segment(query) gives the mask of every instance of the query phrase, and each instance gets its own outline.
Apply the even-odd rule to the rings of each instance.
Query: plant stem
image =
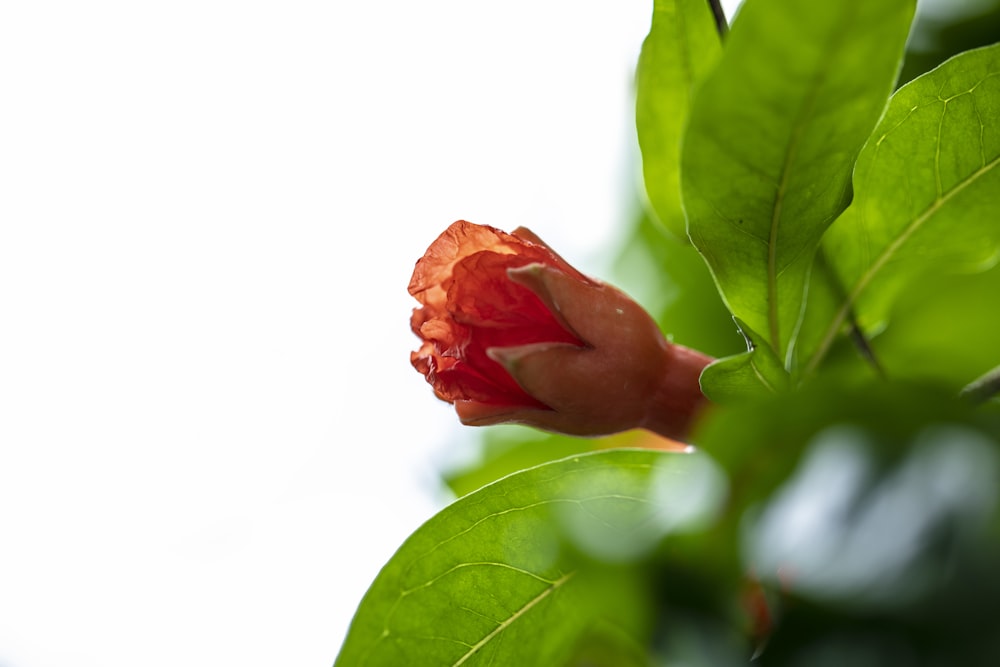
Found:
[[[850,297],[830,265],[823,247],[819,246],[814,261],[814,268],[810,281],[823,281],[826,289],[830,290],[836,303],[842,304],[825,336],[806,365],[805,374],[808,375],[814,372],[828,351],[836,335],[846,321],[849,328],[848,334],[864,360],[871,365],[874,371],[882,378],[886,377],[885,372],[876,357],[870,343],[859,325]]]
[[[682,442],[686,440],[696,419],[709,403],[701,390],[699,381],[702,370],[715,359],[698,351],[671,343],[665,351],[665,370],[660,383],[651,394],[647,413],[641,427],[665,437]]]
[[[720,0],[708,0],[708,2],[712,11],[720,38],[724,38],[728,32],[728,23],[720,3]]]
[[[886,379],[886,373],[876,357],[870,343],[865,336],[858,323],[852,308],[848,313],[850,329],[850,337],[864,360],[869,363],[881,379]]]

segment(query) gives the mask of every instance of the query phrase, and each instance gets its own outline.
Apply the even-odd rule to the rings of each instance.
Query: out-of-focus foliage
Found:
[[[894,383],[857,385],[821,382],[789,395],[761,397],[719,413],[699,434],[699,441],[728,474],[731,492],[719,531],[737,536],[744,565],[768,586],[773,612],[780,618],[761,659],[763,665],[841,664],[988,665],[1000,661],[1000,574],[995,567],[1000,549],[1000,412],[977,409],[940,387]]]
[[[960,13],[931,13],[919,10],[915,20],[898,84],[903,85],[917,76],[932,69],[951,57],[967,50],[996,43],[1000,38],[1000,0],[965,0],[955,4]]]

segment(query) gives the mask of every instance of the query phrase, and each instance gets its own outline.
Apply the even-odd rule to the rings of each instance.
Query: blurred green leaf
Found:
[[[953,5],[950,12],[942,13],[943,8],[940,3],[933,5],[929,3],[918,9],[900,77],[899,86],[936,67],[949,58],[966,50],[994,44],[1000,35],[1000,0],[964,0]]]
[[[685,221],[680,198],[680,137],[687,118],[691,89],[714,64],[720,51],[719,37],[708,3],[704,0],[654,0],[651,30],[643,44],[637,68],[636,124],[643,161],[643,172],[647,195],[653,212],[660,223],[678,238],[687,241]]]
[[[809,365],[815,368],[853,307],[863,329],[881,326],[895,297],[910,286],[915,277],[933,270],[938,273],[984,270],[995,262],[1000,244],[1000,226],[996,223],[1000,207],[1000,87],[1000,44],[964,53],[901,88],[892,98],[888,110],[859,157],[854,176],[855,198],[849,209],[830,227],[823,244],[845,290],[845,296],[832,318],[823,328],[824,334]]]
[[[778,392],[787,390],[789,385],[789,377],[783,366],[770,347],[762,337],[743,322],[736,317],[736,322],[747,343],[748,351],[741,354],[719,359],[704,369],[700,378],[702,391],[712,401],[723,404],[764,392]]]
[[[707,261],[731,311],[763,334],[782,360],[793,342],[815,247],[827,226],[847,205],[850,194],[850,173],[856,156],[875,125],[893,87],[915,5],[915,0],[841,0],[837,2],[804,3],[798,0],[748,0],[737,15],[718,64],[695,92],[682,151],[682,190],[690,237]]]
[[[734,493],[730,499],[730,509],[740,512],[765,499],[792,473],[815,436],[830,427],[857,426],[871,433],[879,443],[878,455],[887,460],[905,453],[913,436],[928,424],[951,423],[975,425],[999,433],[996,418],[990,413],[975,409],[947,387],[911,383],[845,382],[835,378],[821,378],[787,394],[763,394],[716,411],[694,434],[694,440],[728,472]]]
[[[818,439],[825,433],[849,431],[858,434],[854,440],[875,470],[886,470],[897,464],[912,452],[914,440],[928,428],[949,424],[979,432],[994,440],[1000,439],[1000,415],[996,410],[975,408],[947,388],[934,385],[873,382],[845,382],[837,379],[823,378],[806,385],[795,392],[757,396],[717,410],[699,428],[693,438],[728,474],[730,492],[722,523],[715,531],[745,536],[747,512],[755,512],[767,503],[804,463]],[[837,490],[836,466],[831,464],[824,482],[812,482],[813,499],[802,499],[801,507],[806,508]]]
[[[570,458],[522,471],[454,502],[416,531],[385,566],[360,604],[336,664],[345,666],[565,664],[591,642],[600,642],[603,652],[619,646],[647,646],[651,629],[651,599],[640,568],[625,566],[647,557],[667,533],[699,525],[708,519],[723,494],[723,482],[706,457],[641,450],[615,450]],[[587,631],[596,627],[604,628],[596,637]],[[615,642],[604,641],[612,627]]]

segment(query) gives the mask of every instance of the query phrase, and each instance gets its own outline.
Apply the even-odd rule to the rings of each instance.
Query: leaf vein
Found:
[[[513,571],[530,577],[547,584],[553,583],[553,581],[542,576],[521,568],[505,563],[489,561],[483,561],[479,562],[470,562],[460,563],[452,567],[420,585],[404,590],[400,593],[401,597],[407,596],[419,590],[433,585],[445,577],[461,569],[469,567],[496,567]]]
[[[805,129],[813,115],[820,88],[826,77],[824,70],[820,70],[811,78],[809,90],[797,112],[790,137],[786,147],[772,210],[768,243],[767,275],[768,283],[768,309],[769,331],[772,348],[779,354],[781,350],[777,279],[778,242],[784,202],[793,168]]]
[[[554,582],[537,596],[528,602],[475,644],[458,661],[453,663],[452,667],[459,667],[466,662],[472,656],[495,637],[521,617],[571,579],[575,572],[570,572]]]
[[[776,393],[776,390],[773,385],[769,382],[765,376],[760,370],[757,365],[755,360],[751,357],[750,364],[752,370],[757,378],[767,389],[773,393]]]
[[[483,523],[493,518],[513,512],[526,510],[552,503],[565,502],[572,502],[579,503],[586,500],[600,499],[604,496],[595,496],[588,498],[573,499],[569,498],[552,498],[522,506],[510,507],[506,509],[486,514],[462,530],[436,544],[426,552],[414,559],[408,570],[416,563],[432,554],[440,548],[470,532]],[[581,473],[581,468],[565,472],[547,479],[538,481],[537,484],[547,484],[566,476]],[[653,465],[642,463],[635,463],[620,466],[624,468],[633,468],[641,470],[650,469]],[[638,498],[634,499],[638,501],[642,499]]]

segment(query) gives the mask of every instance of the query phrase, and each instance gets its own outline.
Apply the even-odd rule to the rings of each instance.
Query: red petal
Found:
[[[525,392],[503,368],[486,354],[486,349],[544,342],[581,343],[572,333],[566,330],[538,297],[528,289],[511,281],[507,269],[538,263],[560,268],[583,280],[588,280],[543,245],[501,231],[491,227],[458,221],[441,234],[417,263],[409,287],[410,293],[422,303],[422,308],[415,309],[411,318],[411,328],[425,343],[411,355],[411,362],[433,385],[438,396],[446,401],[471,400],[483,403],[541,408],[546,407]]]

